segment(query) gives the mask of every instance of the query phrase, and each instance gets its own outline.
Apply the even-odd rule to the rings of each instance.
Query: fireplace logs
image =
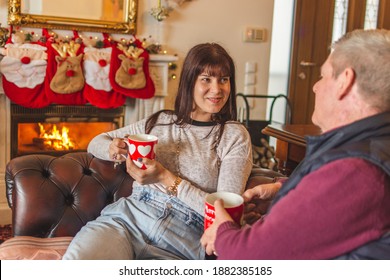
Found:
[[[80,106],[65,106],[53,105],[40,109],[33,109],[25,108],[11,103],[11,157],[29,154],[49,154],[58,156],[66,153],[70,151],[86,151],[88,145],[92,138],[98,134],[118,128],[123,126],[124,118],[124,108],[121,107],[113,109],[100,109],[90,105]]]

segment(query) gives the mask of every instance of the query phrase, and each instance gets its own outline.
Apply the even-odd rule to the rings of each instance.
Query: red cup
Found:
[[[237,224],[241,225],[243,217],[244,205],[244,200],[242,196],[235,193],[229,192],[217,192],[206,195],[205,208],[204,228],[205,230],[214,222],[215,216],[215,211],[214,202],[218,199],[222,199],[224,202],[224,208],[230,215]]]
[[[131,135],[127,137],[126,143],[128,146],[128,153],[130,157],[137,166],[142,169],[146,169],[146,167],[143,163],[138,161],[139,158],[144,158],[155,159],[155,152],[158,141],[158,139],[156,136],[148,134],[134,134],[136,135]]]

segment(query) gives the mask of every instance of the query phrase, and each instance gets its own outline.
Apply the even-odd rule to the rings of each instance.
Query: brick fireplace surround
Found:
[[[155,93],[155,97],[146,100],[136,99],[128,99],[125,105],[124,125],[126,125],[143,118],[158,110],[163,109],[165,104],[165,98],[168,94],[168,64],[177,60],[177,57],[169,55],[151,55],[149,67],[151,76],[154,82],[156,90]],[[11,105],[10,101],[4,93],[1,81],[1,73],[0,76],[0,225],[11,224],[11,211],[8,206],[6,199],[5,182],[5,171],[6,165],[11,158]]]

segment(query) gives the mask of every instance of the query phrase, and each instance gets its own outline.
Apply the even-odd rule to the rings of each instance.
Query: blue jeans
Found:
[[[120,199],[116,202],[105,207],[97,219],[89,222],[79,231],[72,241],[63,259],[151,259],[204,259],[205,252],[200,243],[200,239],[203,233],[203,217],[176,198],[150,188],[135,187],[130,197]]]

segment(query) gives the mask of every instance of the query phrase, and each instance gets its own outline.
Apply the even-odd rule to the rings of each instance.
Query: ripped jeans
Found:
[[[89,222],[77,233],[62,259],[102,259],[106,260],[111,259],[123,260],[136,259],[204,259],[205,252],[200,243],[200,239],[203,233],[203,217],[176,198],[150,188],[134,187],[132,195],[126,198],[121,198],[116,202],[105,207],[97,219]]]

